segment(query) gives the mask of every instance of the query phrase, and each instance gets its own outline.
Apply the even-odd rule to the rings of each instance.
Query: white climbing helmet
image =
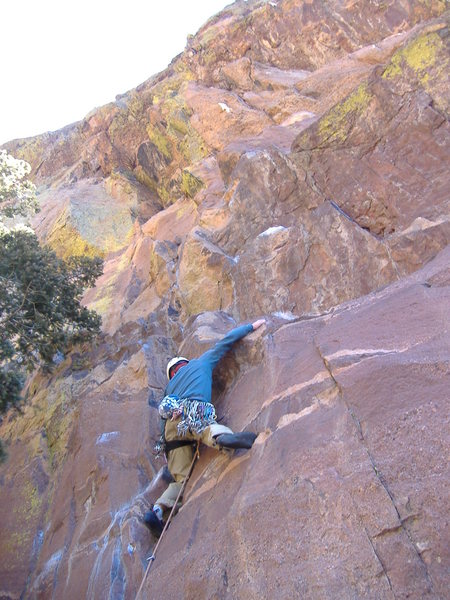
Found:
[[[173,358],[168,362],[166,370],[167,377],[170,381],[170,371],[172,367],[181,362],[188,362],[190,361],[186,358],[179,356]]]

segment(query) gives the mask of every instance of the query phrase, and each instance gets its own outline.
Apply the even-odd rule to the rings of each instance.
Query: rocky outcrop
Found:
[[[252,451],[231,456],[205,449],[190,481],[185,504],[168,531],[145,587],[147,598],[444,598],[448,552],[445,546],[445,381],[449,357],[447,337],[449,219],[448,214],[448,14],[440,0],[375,3],[254,0],[235,2],[207,23],[165,71],[65,130],[7,144],[9,150],[31,162],[43,209],[34,222],[38,235],[64,257],[72,253],[105,256],[105,272],[84,300],[103,316],[103,335],[93,347],[78,348],[49,375],[36,375],[27,387],[28,405],[3,420],[0,436],[8,442],[9,461],[0,468],[2,520],[0,536],[0,596],[7,598],[135,598],[153,542],[140,517],[167,482],[167,473],[151,454],[151,440],[158,436],[157,403],[165,384],[165,361],[175,353],[196,357],[236,323],[265,315],[268,326],[242,341],[216,371],[214,396],[220,415],[231,427],[260,433]]]

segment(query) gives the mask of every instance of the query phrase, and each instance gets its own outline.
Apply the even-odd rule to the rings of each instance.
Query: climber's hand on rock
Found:
[[[265,319],[259,319],[252,324],[253,330],[255,330],[257,329],[264,324],[265,324]]]

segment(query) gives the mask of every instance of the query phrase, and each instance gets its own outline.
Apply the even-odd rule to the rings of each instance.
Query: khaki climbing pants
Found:
[[[171,451],[168,457],[168,469],[175,481],[171,483],[162,495],[157,499],[156,504],[169,508],[173,507],[185,479],[188,475],[194,454],[194,447],[187,445]],[[197,440],[210,447],[214,447],[217,445],[214,438],[219,435],[226,433],[233,433],[231,429],[223,425],[215,423],[206,428],[199,434],[195,434],[189,433],[181,439],[186,440]],[[165,436],[167,441],[171,441],[176,439],[180,439],[177,433],[177,427],[179,419],[172,421],[167,421],[165,431]]]

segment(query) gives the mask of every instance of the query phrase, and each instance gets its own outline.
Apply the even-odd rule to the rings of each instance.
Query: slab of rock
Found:
[[[142,226],[142,232],[146,235],[150,236],[153,240],[168,240],[175,243],[177,239],[180,240],[194,227],[198,218],[198,212],[195,204],[192,200],[186,199],[177,201],[164,211],[160,211]]]
[[[448,581],[444,564],[450,559],[445,545],[446,443],[446,397],[449,350],[444,315],[448,300],[448,251],[408,280],[342,306],[328,316],[292,324],[264,334],[262,363],[251,366],[218,405],[225,422],[237,430],[244,427],[261,432],[252,450],[227,459],[210,451],[202,455],[190,484],[187,500],[167,535],[146,587],[148,593],[201,598],[316,597],[363,598],[383,597],[438,598],[445,596]],[[176,575],[184,565],[182,549],[189,549],[189,568],[182,579]],[[432,278],[442,282],[438,287],[423,285]]]
[[[108,253],[123,249],[130,243],[134,230],[133,208],[137,210],[138,204],[136,197],[129,197],[124,200],[115,198],[108,193],[104,184],[85,180],[68,187],[56,190],[49,188],[37,195],[42,210],[33,218],[33,225],[38,235],[60,255],[66,258],[71,255],[104,256]]]
[[[348,299],[361,296],[396,279],[398,275],[388,249],[385,244],[347,218],[329,203],[324,203],[299,227],[286,228],[280,225],[269,228],[261,233],[251,242],[247,242],[246,251],[240,259],[235,271],[236,306],[240,315],[249,319],[253,313],[266,313],[286,310],[297,314],[323,311]],[[251,292],[257,288],[258,294]]]
[[[206,233],[202,229],[198,228],[192,231],[187,238],[182,250],[177,278],[180,302],[187,316],[197,314],[203,310],[224,310],[230,306],[233,298],[233,287],[230,272],[234,263],[232,259],[224,253],[207,238]]]
[[[409,278],[341,306],[326,315],[294,320],[281,314],[268,319],[268,325],[239,342],[222,367],[216,404],[220,417],[235,430],[248,429],[260,433],[252,451],[229,456],[205,449],[190,481],[185,504],[169,528],[146,586],[147,594],[192,598],[263,596],[315,598],[327,594],[346,599],[382,597],[439,598],[446,595],[448,550],[445,545],[446,438],[449,347],[446,317],[450,283],[447,251]],[[47,389],[43,385],[23,417],[2,424],[2,436],[11,436],[10,462],[1,468],[2,496],[17,508],[4,517],[0,541],[4,554],[2,584],[17,595],[26,584],[29,597],[102,597],[117,589],[126,597],[132,597],[140,583],[152,541],[139,519],[162,487],[160,467],[148,455],[148,435],[158,435],[154,393],[147,408],[148,391],[163,389],[165,360],[177,351],[163,335],[131,327],[79,359],[78,371],[64,363],[59,378]],[[189,321],[182,351],[196,356],[234,324],[226,314],[207,314]],[[32,539],[37,550],[22,559]],[[21,538],[15,535],[21,509]],[[184,566],[187,550],[190,568]]]
[[[398,271],[401,275],[409,274],[418,269],[420,265],[434,257],[439,251],[450,243],[450,220],[445,215],[435,222],[422,218],[418,218],[412,223],[410,227],[403,231],[399,234],[390,236],[387,242],[392,259],[394,260]]]

